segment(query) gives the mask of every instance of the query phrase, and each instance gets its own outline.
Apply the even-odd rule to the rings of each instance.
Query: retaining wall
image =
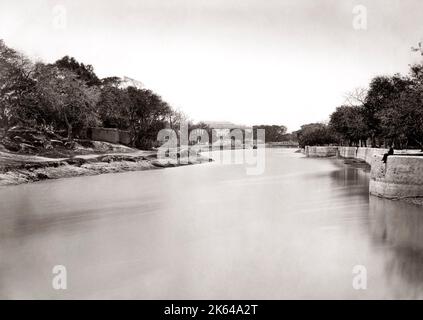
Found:
[[[387,162],[383,164],[382,156],[375,156],[371,164],[371,168],[370,185],[369,189],[371,194],[388,198],[423,197],[423,156],[400,156],[392,155],[387,158]]]
[[[382,161],[383,155],[388,152],[388,149],[353,147],[305,147],[304,152],[307,157],[329,157],[337,154],[339,157],[346,158],[360,159],[371,165],[370,182],[369,190],[371,194],[387,198],[404,198],[423,197],[423,156],[411,155],[404,156],[400,154],[423,154],[417,150],[395,150],[395,155],[388,156],[386,164]]]
[[[129,132],[113,128],[91,128],[89,129],[90,133],[90,137],[92,140],[103,141],[118,144],[130,145],[130,136]]]
[[[321,146],[323,147],[317,146],[306,146],[304,152],[307,157],[327,157],[336,156],[338,152],[338,147],[334,146]]]
[[[350,158],[359,159],[364,161],[369,164],[371,164],[373,157],[377,155],[382,155],[388,152],[388,149],[378,148],[353,147],[338,147],[339,156],[345,158]]]

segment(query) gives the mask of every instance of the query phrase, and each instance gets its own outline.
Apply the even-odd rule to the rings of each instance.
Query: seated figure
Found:
[[[394,154],[394,150],[392,146],[389,149],[389,151],[383,155],[383,158],[382,160],[385,164],[387,161],[387,159],[389,155],[393,155]]]

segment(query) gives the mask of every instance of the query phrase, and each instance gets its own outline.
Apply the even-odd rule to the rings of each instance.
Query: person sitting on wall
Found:
[[[392,146],[390,147],[388,152],[384,154],[382,161],[385,163],[387,162],[387,159],[389,155],[393,155],[394,154],[394,150]]]

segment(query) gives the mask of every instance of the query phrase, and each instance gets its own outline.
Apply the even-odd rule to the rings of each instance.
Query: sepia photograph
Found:
[[[0,0],[0,300],[112,300],[163,301],[153,307],[156,316],[149,319],[227,318],[260,316],[267,308],[263,301],[312,300],[422,300],[423,292],[423,0],[104,0]]]

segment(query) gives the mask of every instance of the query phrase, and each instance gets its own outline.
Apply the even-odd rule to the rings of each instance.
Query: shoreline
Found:
[[[395,154],[388,157],[386,163],[382,163],[383,154],[387,152],[387,149],[359,147],[345,147],[341,146],[317,147],[318,146],[311,147],[307,146],[303,151],[306,157],[317,158],[333,158],[342,159],[344,164],[351,165],[356,168],[361,168],[370,173],[369,182],[369,191],[370,195],[394,201],[400,201],[419,206],[423,206],[423,186],[421,180],[421,176],[419,169],[423,162],[421,162],[423,154],[421,151],[413,150],[397,150]]]
[[[92,176],[101,174],[151,170],[199,164],[213,161],[211,159],[198,154],[179,158],[178,160],[158,160],[156,151],[139,151],[138,152],[128,153],[94,154],[82,155],[69,158],[64,158],[58,159],[7,153],[1,152],[3,163],[5,157],[22,158],[20,161],[11,161],[5,165],[0,165],[0,187],[5,187],[42,181],[83,176]],[[23,159],[31,159],[27,162]]]
[[[357,169],[361,169],[366,172],[370,174],[371,172],[371,165],[367,163],[363,160],[358,159],[350,158],[330,157],[332,158],[336,158],[342,160],[343,160],[343,164],[345,164]],[[419,206],[423,206],[423,197],[386,197],[374,194],[370,194],[370,196],[372,196],[383,199],[388,199],[386,200],[405,202],[411,204]]]

